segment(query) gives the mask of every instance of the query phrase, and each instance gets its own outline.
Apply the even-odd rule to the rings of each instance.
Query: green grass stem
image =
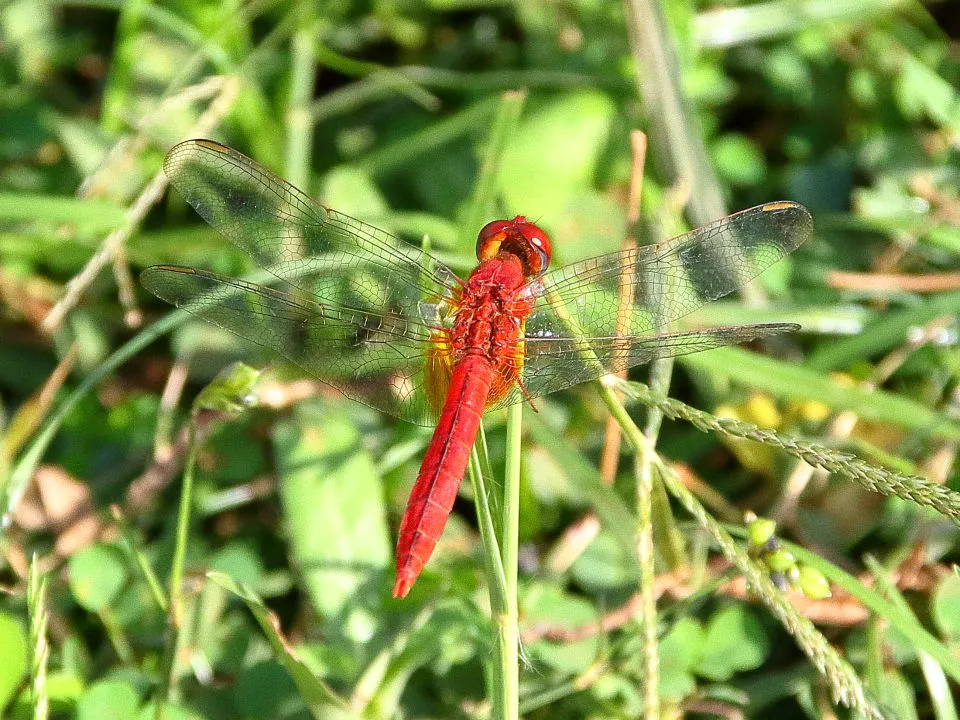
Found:
[[[174,627],[180,628],[184,619],[183,579],[186,555],[189,538],[193,499],[194,471],[198,450],[196,426],[196,417],[191,417],[188,428],[187,457],[185,465],[178,509],[174,551],[169,583],[169,591],[171,615]]]

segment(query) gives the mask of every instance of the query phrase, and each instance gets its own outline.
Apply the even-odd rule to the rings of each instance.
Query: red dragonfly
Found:
[[[274,351],[350,397],[407,421],[436,426],[401,524],[396,557],[395,597],[405,597],[432,553],[452,508],[484,411],[532,399],[655,359],[696,352],[798,329],[798,325],[781,323],[676,331],[668,326],[711,300],[731,293],[799,246],[812,232],[808,210],[793,202],[775,202],[747,209],[664,243],[598,256],[547,272],[552,250],[547,234],[522,216],[488,223],[478,232],[476,269],[463,281],[435,258],[378,229],[322,205],[239,152],[210,140],[191,140],[173,147],[163,165],[173,185],[206,221],[270,273],[272,288],[198,269],[163,265],[145,269],[140,280],[156,296]]]

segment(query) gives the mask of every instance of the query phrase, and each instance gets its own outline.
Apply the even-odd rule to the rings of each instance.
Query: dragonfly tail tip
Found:
[[[393,598],[404,598],[408,593],[416,579],[416,576],[409,573],[401,572],[398,573],[393,590]]]

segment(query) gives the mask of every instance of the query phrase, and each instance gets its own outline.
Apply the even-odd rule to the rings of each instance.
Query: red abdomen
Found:
[[[480,424],[494,375],[490,361],[481,354],[467,354],[454,368],[443,409],[414,486],[400,528],[396,558],[396,579],[393,595],[399,598],[405,597],[431,555],[442,532],[456,497]]]

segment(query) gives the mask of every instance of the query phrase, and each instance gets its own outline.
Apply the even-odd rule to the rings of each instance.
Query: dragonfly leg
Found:
[[[527,390],[522,380],[518,377],[516,381],[521,391],[525,398],[525,400],[529,406],[533,411],[538,413],[539,411],[534,403],[533,398]]]

